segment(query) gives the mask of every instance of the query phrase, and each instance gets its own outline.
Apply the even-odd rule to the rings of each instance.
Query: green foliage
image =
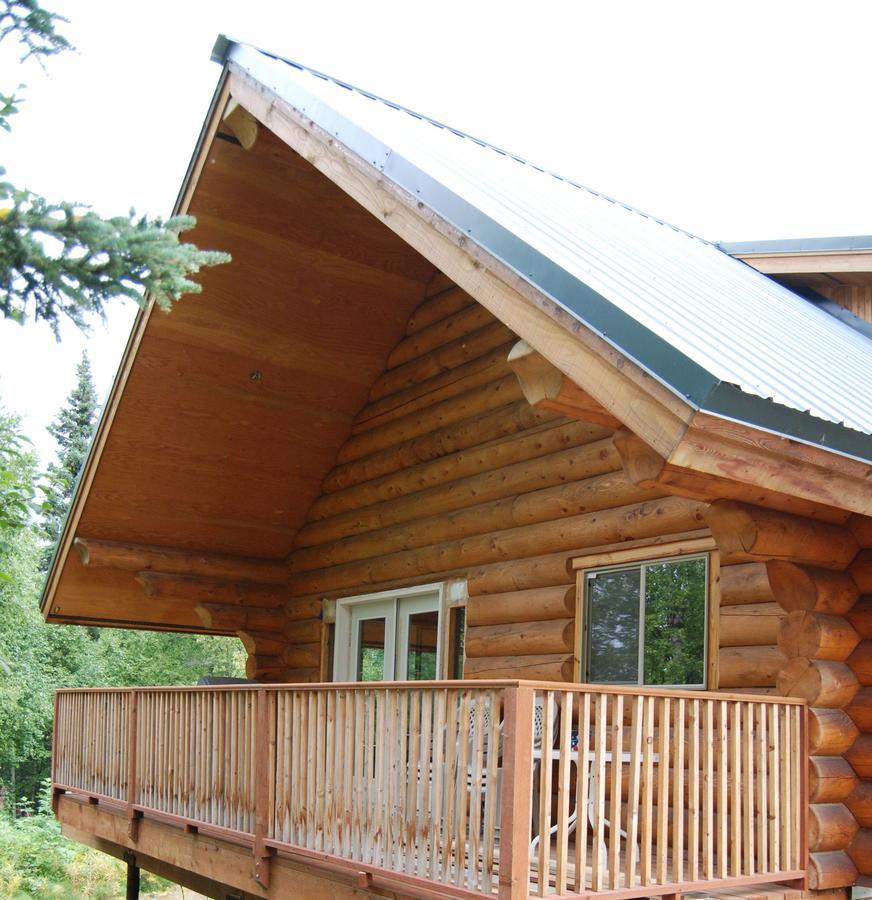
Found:
[[[49,463],[44,482],[40,488],[43,494],[41,508],[43,529],[48,545],[43,554],[43,570],[47,569],[67,511],[96,426],[98,411],[98,402],[87,354],[83,353],[82,358],[76,369],[76,384],[67,399],[66,403],[48,429],[58,446],[58,463]]]
[[[66,900],[109,899],[123,896],[126,867],[120,860],[68,840],[61,835],[59,825],[52,815],[48,799],[49,786],[45,784],[37,808],[24,816],[13,819],[7,815],[0,815],[0,900],[15,900],[32,897],[57,897]],[[141,885],[144,891],[164,890],[170,883],[143,871]]]
[[[90,314],[103,315],[106,303],[118,297],[129,297],[142,305],[144,292],[148,292],[163,309],[186,293],[200,293],[201,287],[189,277],[204,268],[230,261],[227,253],[202,250],[178,238],[197,224],[191,216],[175,216],[165,221],[135,214],[104,218],[82,203],[50,200],[0,180],[0,315],[23,324],[28,316],[48,322],[57,336],[60,319],[65,316],[84,329]],[[69,42],[57,32],[55,25],[65,19],[42,8],[36,0],[0,0],[0,41],[11,36],[24,45],[24,59],[35,56],[38,60],[70,48]],[[17,113],[21,98],[17,94],[0,94],[0,128],[10,131],[9,117]],[[0,166],[0,178],[6,171]]]
[[[20,430],[20,418],[7,412],[0,405],[0,582],[5,578],[2,562],[3,555],[15,530],[21,527],[27,522],[36,479],[34,454],[29,450],[29,442]]]

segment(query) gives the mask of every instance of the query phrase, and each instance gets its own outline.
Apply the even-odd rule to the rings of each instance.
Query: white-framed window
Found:
[[[464,583],[454,581],[344,598],[336,601],[332,675],[335,681],[414,681],[458,677],[456,654],[462,654],[462,629],[466,592]]]
[[[695,541],[684,547],[635,548],[622,559],[621,551],[574,561],[578,576],[577,652],[579,681],[592,683],[704,688],[710,685],[712,668],[709,663],[712,607],[713,556],[706,541]]]

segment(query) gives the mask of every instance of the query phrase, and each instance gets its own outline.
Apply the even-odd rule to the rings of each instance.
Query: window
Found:
[[[335,623],[332,672],[335,681],[403,681],[430,680],[454,676],[458,669],[457,653],[462,654],[463,605],[466,597],[465,585],[453,582],[337,600],[335,607]]]
[[[594,683],[663,686],[705,687],[707,682],[708,603],[710,572],[709,553],[701,553],[640,559],[638,550],[623,562],[620,551],[575,561],[575,566],[579,571],[579,680]],[[655,557],[657,548],[647,548],[649,557]]]

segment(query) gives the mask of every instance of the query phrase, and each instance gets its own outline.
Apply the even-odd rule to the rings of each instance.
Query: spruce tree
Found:
[[[87,353],[84,352],[76,370],[76,384],[48,431],[58,444],[58,462],[49,464],[46,471],[45,482],[41,487],[44,497],[41,507],[43,518],[43,533],[49,544],[44,553],[42,564],[43,571],[47,569],[72,498],[74,488],[90,444],[96,424],[99,406]]]

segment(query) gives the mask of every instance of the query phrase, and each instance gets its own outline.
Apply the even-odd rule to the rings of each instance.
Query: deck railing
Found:
[[[257,879],[268,885],[270,858],[277,853],[317,865],[344,867],[407,893],[463,897],[596,896],[637,897],[713,887],[803,879],[805,867],[805,709],[793,700],[696,693],[505,682],[239,686],[60,691],[57,696],[53,776],[55,791],[77,793],[122,810],[134,823],[147,816],[251,844]]]

